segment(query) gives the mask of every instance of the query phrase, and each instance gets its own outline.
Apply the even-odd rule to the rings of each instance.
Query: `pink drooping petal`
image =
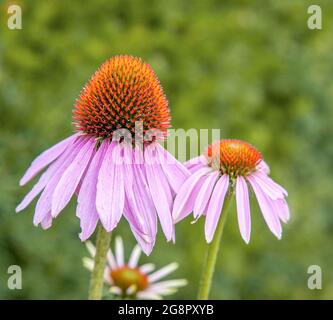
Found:
[[[138,242],[146,254],[151,252],[153,245],[154,245],[157,231],[157,213],[151,197],[149,188],[144,173],[144,166],[142,165],[134,164],[135,158],[138,152],[138,150],[127,144],[124,149],[124,170],[125,192],[126,197],[125,206],[125,217],[130,225],[134,235],[138,241]]]
[[[145,164],[144,166],[151,197],[155,206],[161,225],[163,231],[166,237],[167,241],[171,241],[174,231],[174,227],[171,214],[172,200],[172,196],[169,184],[164,174],[160,164],[152,162],[154,156],[153,154],[154,150],[148,146],[145,150]]]
[[[214,188],[208,207],[206,216],[205,227],[205,234],[206,240],[209,244],[212,241],[221,213],[226,193],[227,193],[229,184],[229,175],[223,175],[217,182]]]
[[[154,238],[151,242],[147,241],[147,236],[142,234],[143,233],[136,228],[135,228],[133,223],[129,217],[125,209],[124,216],[125,218],[129,223],[130,228],[133,234],[139,245],[142,250],[147,256],[151,254],[153,248],[155,243],[155,239]]]
[[[134,176],[135,188],[138,200],[138,205],[142,208],[141,211],[143,215],[145,224],[144,229],[149,231],[145,238],[148,236],[146,248],[142,248],[146,254],[150,254],[153,246],[154,246],[157,232],[157,213],[152,198],[148,184],[147,179],[144,172],[144,165],[137,165],[133,167]]]
[[[287,191],[272,180],[270,177],[263,173],[258,171],[253,173],[250,175],[256,179],[256,181],[269,197],[274,200],[278,199],[282,199],[287,195]]]
[[[64,153],[58,158],[54,164],[55,168],[54,169],[54,173],[51,178],[48,182],[39,199],[37,203],[33,220],[34,225],[38,225],[51,210],[52,197],[55,189],[60,179],[65,171],[71,163],[85,142],[85,139],[81,138],[76,141],[73,145],[68,147]]]
[[[59,157],[65,150],[69,145],[73,144],[76,139],[80,134],[77,133],[61,141],[52,147],[46,150],[42,153],[33,161],[20,181],[20,185],[23,186],[28,182],[37,174],[44,168]]]
[[[124,217],[128,222],[134,236],[142,249],[146,255],[150,254],[154,245],[155,241],[157,226],[157,222],[155,208],[153,208],[154,212],[154,219],[152,223],[144,212],[144,206],[141,200],[139,199],[129,200],[128,198],[128,194],[126,194],[125,204],[124,211]],[[134,183],[130,192],[133,194],[137,189]],[[125,177],[125,186],[127,185],[128,181]],[[137,196],[137,198],[141,197],[140,196],[138,191]]]
[[[58,166],[56,161],[50,165],[50,166],[41,176],[39,180],[16,208],[16,212],[19,212],[25,209],[33,200],[45,187],[57,169]]]
[[[272,202],[275,201],[268,197],[264,190],[259,186],[261,185],[257,183],[257,181],[256,177],[251,174],[247,177],[247,179],[250,183],[253,189],[257,199],[264,218],[266,222],[266,223],[273,234],[279,239],[281,239],[282,229],[278,216],[275,211],[274,204],[273,206]]]
[[[41,225],[42,229],[46,230],[47,229],[51,227],[52,226],[52,222],[53,218],[51,214],[51,212],[48,212],[41,222]]]
[[[175,199],[172,214],[174,221],[179,221],[180,217],[184,217],[192,212],[194,207],[194,202],[197,195],[196,193],[195,197],[193,202],[189,203],[189,199],[194,189],[202,177],[213,171],[210,167],[204,167],[191,175],[184,183],[180,189]]]
[[[68,167],[64,172],[57,185],[54,191],[52,198],[52,207],[51,213],[53,217],[56,217],[64,208],[68,203],[73,195],[82,177],[91,158],[95,145],[95,138],[89,138],[85,139],[85,143],[82,147],[78,152],[76,156]]]
[[[278,199],[274,201],[273,200],[274,207],[275,205],[276,212],[278,215],[281,221],[282,221],[285,223],[287,223],[289,221],[290,217],[290,213],[288,205],[285,199]]]
[[[196,171],[205,167],[207,167],[208,164],[206,159],[205,156],[201,155],[197,157],[195,157],[184,163],[185,167],[191,172],[196,172]]]
[[[177,223],[185,218],[190,214],[193,212],[196,199],[197,199],[198,194],[201,189],[203,184],[207,178],[206,174],[205,176],[204,174],[197,182],[196,184],[189,195],[185,204],[180,214],[176,220],[174,220],[174,223]],[[205,214],[206,210],[206,208],[204,211]]]
[[[159,144],[155,143],[156,150],[159,157],[160,163],[164,173],[167,178],[170,185],[174,192],[177,193],[182,185],[189,176],[190,174],[186,167],[175,158]]]
[[[88,168],[85,176],[82,182],[78,196],[78,203],[76,211],[76,215],[80,220],[81,231],[80,236],[81,241],[84,241],[90,237],[94,231],[96,227],[99,217],[96,207],[96,192],[98,175],[100,167],[104,158],[105,153],[107,148],[107,143],[103,142],[100,146],[96,153],[95,153],[91,162]]]
[[[209,173],[198,193],[195,202],[193,212],[195,220],[196,219],[198,218],[204,213],[212,193],[214,187],[216,182],[219,175],[219,171],[214,171],[210,173]]]
[[[256,167],[257,170],[262,172],[267,175],[270,173],[270,169],[268,165],[265,161],[261,159],[258,163]]]
[[[249,196],[248,189],[246,181],[242,176],[238,176],[236,183],[236,196],[237,214],[240,231],[242,237],[247,244],[250,240],[251,226],[251,220],[250,211]]]
[[[123,172],[123,165],[121,159],[120,148],[118,148],[118,143],[112,142],[108,147],[99,172],[97,185],[96,206],[98,212],[102,223],[105,229],[109,232],[117,225],[123,213],[125,200],[125,196]]]

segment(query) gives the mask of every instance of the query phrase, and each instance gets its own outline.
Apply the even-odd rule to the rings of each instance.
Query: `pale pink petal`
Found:
[[[250,240],[251,226],[251,220],[250,211],[249,196],[248,189],[246,181],[242,176],[238,176],[236,183],[236,200],[237,210],[238,222],[240,230],[242,237],[247,244]]]
[[[260,160],[257,165],[256,168],[257,170],[262,172],[267,175],[270,173],[270,169],[268,165],[264,160]]]
[[[129,259],[128,265],[130,268],[134,268],[137,267],[138,262],[141,254],[141,250],[139,246],[137,245],[136,245],[133,250]]]
[[[124,164],[124,170],[125,190],[126,196],[125,209],[124,214],[131,227],[133,233],[145,254],[149,255],[155,242],[157,230],[157,213],[150,195],[150,191],[144,174],[144,167],[141,165],[131,164]]]
[[[29,181],[44,168],[60,156],[65,150],[69,145],[73,144],[73,143],[79,135],[80,134],[75,134],[61,141],[52,147],[46,150],[42,153],[33,161],[28,169],[22,178],[21,177],[20,184],[21,186],[25,184]]]
[[[219,175],[219,171],[213,171],[207,175],[207,177],[202,185],[202,186],[199,192],[198,192],[193,211],[194,217],[195,218],[201,217],[199,216],[204,213],[205,209],[206,209],[210,198],[214,187],[216,182]]]
[[[141,300],[161,300],[162,298],[161,296],[155,293],[151,292],[147,290],[145,291],[141,291],[137,293],[137,298]]]
[[[269,197],[274,200],[278,199],[282,199],[287,195],[287,191],[272,180],[270,177],[263,173],[258,171],[256,172],[251,173],[251,176],[256,178],[256,181]]]
[[[148,278],[149,282],[152,283],[166,276],[174,271],[178,268],[178,264],[174,262],[173,262],[149,275]]]
[[[145,264],[140,266],[139,268],[142,273],[147,274],[153,271],[154,269],[155,271],[155,265],[151,263],[147,263]]]
[[[43,220],[47,213],[51,211],[51,206],[52,196],[57,185],[60,179],[79,151],[85,143],[85,139],[82,138],[77,140],[74,145],[67,148],[65,152],[57,159],[54,165],[56,166],[55,171],[42,193],[37,203],[33,220],[33,224],[37,225]]]
[[[148,184],[151,196],[157,212],[161,225],[163,231],[166,237],[167,241],[171,241],[174,227],[171,215],[172,197],[170,188],[165,176],[159,164],[152,163],[151,161],[154,157],[149,147],[147,147],[145,151],[145,170]]]
[[[190,203],[188,201],[194,189],[202,177],[206,175],[213,170],[209,167],[204,167],[191,175],[184,183],[176,196],[174,203],[172,214],[174,221],[179,221],[180,217],[184,217],[192,211],[194,207],[194,203],[195,199]],[[196,193],[195,197],[197,196]],[[187,211],[190,210],[190,212]]]
[[[184,163],[185,167],[192,173],[193,173],[203,168],[208,166],[208,164],[205,156],[201,155],[197,157],[195,157]]]
[[[281,220],[282,221],[285,223],[286,223],[289,221],[290,217],[290,213],[288,205],[285,199],[278,199],[274,201],[273,202],[275,209],[275,211]]]
[[[72,162],[64,172],[56,187],[52,196],[52,208],[51,213],[54,218],[63,210],[63,208],[67,205],[75,191],[86,168],[89,162],[95,146],[95,140],[92,138],[88,138],[73,160]]]
[[[165,288],[176,288],[184,286],[188,284],[187,280],[183,279],[176,279],[172,280],[168,280],[157,282],[151,285],[151,288],[157,289],[160,288],[160,289]]]
[[[49,212],[43,219],[41,222],[41,225],[42,229],[46,230],[47,229],[51,227],[52,226],[52,222],[53,218],[51,214],[51,212]]]
[[[157,222],[156,215],[154,216],[153,225],[151,226],[149,225],[150,221],[145,217],[143,223],[139,225],[138,220],[142,218],[136,212],[129,208],[128,204],[126,199],[125,205],[125,209],[124,214],[125,218],[128,222],[133,234],[141,248],[146,255],[149,255],[151,252],[155,242],[157,226]],[[155,231],[153,230],[155,227]]]
[[[115,252],[116,260],[118,267],[120,267],[124,265],[124,247],[123,242],[121,237],[117,236],[115,240]]]
[[[98,212],[102,223],[105,229],[109,232],[117,225],[123,213],[125,200],[125,196],[123,172],[123,164],[121,164],[121,159],[120,148],[117,148],[118,143],[112,142],[109,146],[104,158],[99,172],[97,185],[96,206]],[[115,164],[113,160],[113,159],[115,159]]]
[[[118,266],[115,258],[111,250],[108,250],[107,255],[107,261],[109,265],[111,270],[116,269]]]
[[[92,160],[88,168],[85,176],[81,185],[78,197],[78,203],[76,213],[77,216],[80,220],[81,232],[79,236],[82,242],[89,238],[94,231],[96,227],[99,217],[96,207],[96,192],[98,175],[101,164],[104,158],[105,153],[107,148],[107,143],[102,143],[97,151],[94,155]]]
[[[156,142],[156,149],[159,156],[161,166],[165,175],[166,176],[171,187],[176,194],[184,182],[188,178],[190,174],[186,167],[175,158],[167,151],[160,145]]]
[[[184,279],[174,279],[176,280],[171,280],[163,281],[156,283],[152,284],[149,288],[149,291],[161,295],[169,295],[174,293],[177,292],[177,289],[186,285],[187,285],[187,281]]]
[[[206,240],[209,244],[212,241],[221,213],[226,193],[227,193],[229,184],[229,175],[223,175],[217,182],[214,188],[208,207],[206,215],[205,228],[205,234]]]
[[[196,199],[197,199],[198,193],[199,193],[201,189],[203,184],[207,178],[207,177],[208,176],[204,175],[202,176],[201,176],[195,185],[188,197],[182,210],[181,210],[179,215],[177,219],[174,220],[174,223],[177,223],[185,218],[190,214],[193,212]]]
[[[142,225],[138,223],[138,218],[140,219],[141,217],[134,213],[136,212],[131,209],[130,209],[128,204],[128,200],[126,199],[125,203],[124,214],[125,219],[127,220],[131,229],[133,234],[141,248],[146,255],[149,255],[151,252],[155,242],[156,233],[152,234],[148,225],[149,221],[144,221]],[[157,220],[155,220],[155,225],[157,222]]]
[[[52,176],[56,171],[59,166],[59,165],[56,160],[56,162],[52,163],[48,169],[41,176],[39,180],[16,208],[16,212],[19,212],[25,209],[31,202],[45,187],[51,178]]]
[[[257,199],[264,218],[269,228],[274,235],[279,239],[281,239],[282,230],[280,222],[278,217],[275,211],[274,205],[272,205],[273,200],[270,199],[262,189],[258,183],[256,177],[251,174],[247,177],[247,179],[250,183],[253,189]]]

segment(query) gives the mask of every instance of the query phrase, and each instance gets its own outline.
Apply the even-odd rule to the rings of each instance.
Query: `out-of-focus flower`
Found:
[[[140,246],[136,245],[133,250],[127,263],[125,262],[123,241],[120,237],[116,237],[115,242],[115,257],[110,249],[108,252],[107,257],[107,266],[105,267],[104,278],[106,284],[110,286],[110,290],[113,294],[122,298],[151,299],[162,299],[162,296],[170,295],[176,292],[178,288],[186,285],[187,281],[182,279],[158,281],[168,275],[178,268],[178,264],[174,262],[169,264],[161,269],[151,273],[155,268],[154,264],[149,263],[139,266],[138,263],[141,252]],[[95,248],[92,243],[88,241],[86,244],[88,250],[92,258],[84,257],[83,262],[84,266],[92,272],[94,264]]]
[[[49,166],[32,189],[17,207],[17,212],[26,208],[32,200],[41,193],[36,206],[33,223],[46,229],[50,227],[53,219],[63,210],[75,193],[79,196],[76,214],[80,220],[81,230],[80,239],[84,241],[92,235],[99,220],[106,231],[110,232],[116,227],[123,214],[128,222],[133,233],[144,252],[149,255],[155,242],[158,217],[167,240],[174,239],[174,228],[171,214],[173,197],[189,174],[188,170],[161,146],[157,142],[164,139],[170,124],[170,114],[167,101],[162,88],[151,67],[140,59],[129,56],[117,56],[108,60],[100,67],[83,89],[74,109],[74,122],[78,132],[45,151],[35,159],[20,181],[20,185],[24,185],[45,168]]]
[[[289,209],[286,201],[287,191],[269,177],[269,168],[262,158],[260,153],[248,143],[238,140],[221,140],[209,146],[204,154],[187,162],[186,166],[193,173],[180,189],[176,197],[173,209],[173,217],[175,221],[181,220],[192,212],[197,220],[201,215],[206,214],[205,227],[205,235],[207,242],[211,242],[214,235],[226,195],[231,189],[235,190],[238,221],[241,235],[246,243],[250,242],[251,223],[248,185],[253,189],[257,199],[264,218],[271,232],[280,240],[282,232],[281,221],[286,223],[289,219]]]

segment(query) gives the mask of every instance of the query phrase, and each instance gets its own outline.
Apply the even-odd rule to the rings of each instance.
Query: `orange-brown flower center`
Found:
[[[120,129],[127,129],[133,138],[135,131],[135,123],[139,121],[142,125],[142,134],[145,134],[148,130],[155,129],[159,130],[163,137],[170,125],[170,114],[167,101],[159,81],[151,67],[139,58],[128,56],[115,56],[104,63],[95,73],[82,90],[80,95],[75,104],[73,117],[75,125],[82,132],[103,138],[111,138],[115,130]]]
[[[209,146],[206,151],[205,154],[206,157],[210,166],[217,170],[220,170],[223,174],[227,174],[234,178],[240,175],[245,176],[254,171],[258,163],[261,158],[261,155],[254,147],[247,143],[240,140],[221,140]]]
[[[114,284],[118,287],[121,288],[124,293],[125,293],[128,288],[133,286],[133,288],[135,292],[143,290],[147,288],[149,284],[147,276],[141,272],[139,268],[132,268],[126,265],[122,266],[122,267],[112,270],[110,274]]]

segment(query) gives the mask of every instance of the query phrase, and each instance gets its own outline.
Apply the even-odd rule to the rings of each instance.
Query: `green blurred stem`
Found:
[[[233,195],[233,191],[229,190],[224,201],[223,207],[215,233],[213,240],[207,247],[206,254],[204,262],[198,295],[198,300],[208,300],[210,291],[215,268],[217,256],[218,254],[222,236],[225,223],[230,206],[231,200]]]
[[[111,239],[111,233],[109,233],[103,228],[100,223],[98,226],[96,242],[96,251],[94,259],[94,267],[91,275],[89,293],[88,300],[101,300],[102,296],[104,279],[104,273],[106,262],[107,251],[108,251]]]

